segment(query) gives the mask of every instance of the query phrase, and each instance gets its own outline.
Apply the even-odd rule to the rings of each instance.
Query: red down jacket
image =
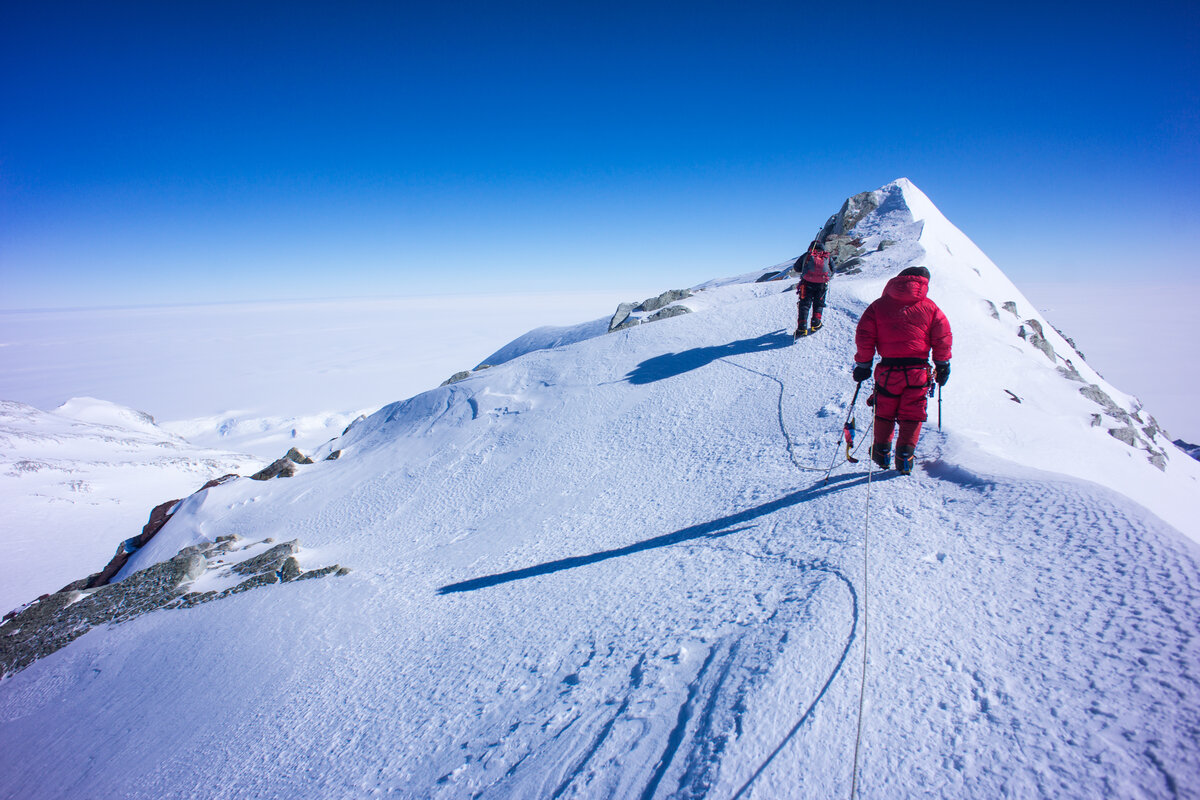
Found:
[[[919,275],[902,275],[893,278],[888,282],[881,297],[870,305],[863,314],[856,329],[856,363],[866,364],[872,361],[877,351],[882,358],[928,358],[931,350],[935,362],[945,362],[951,359],[952,334],[947,317],[934,302],[927,297],[929,279]]]

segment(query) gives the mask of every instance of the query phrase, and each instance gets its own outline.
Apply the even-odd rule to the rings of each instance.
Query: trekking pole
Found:
[[[937,396],[938,404],[938,427],[939,433],[942,429],[942,385],[939,383]]]

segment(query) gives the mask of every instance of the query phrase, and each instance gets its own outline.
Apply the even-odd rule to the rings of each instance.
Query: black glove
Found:
[[[941,362],[935,364],[935,381],[940,386],[945,385],[948,381],[950,373],[950,362]]]
[[[855,365],[852,377],[855,382],[862,382],[870,377],[872,371],[870,366]]]

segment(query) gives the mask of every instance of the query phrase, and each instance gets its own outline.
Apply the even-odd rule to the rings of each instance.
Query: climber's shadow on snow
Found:
[[[766,503],[740,512],[622,547],[586,555],[569,557],[529,567],[472,579],[440,587],[438,593],[442,595],[472,591],[589,565],[608,560],[698,539],[716,539],[754,527],[752,521],[797,504],[865,484],[869,478],[864,471],[832,476],[827,484],[823,481],[806,488],[798,490]],[[876,483],[894,478],[898,474],[893,472],[883,476],[875,476],[870,479]]]
[[[678,353],[669,353],[653,357],[637,365],[625,378],[632,384],[642,385],[673,377],[707,365],[716,360],[726,357],[773,350],[791,346],[794,340],[783,330],[778,330],[752,339],[741,340],[722,345],[695,348]]]

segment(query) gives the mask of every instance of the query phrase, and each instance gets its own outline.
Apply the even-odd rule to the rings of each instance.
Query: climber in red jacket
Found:
[[[872,459],[884,469],[890,468],[893,433],[898,422],[896,468],[900,474],[911,474],[922,422],[926,420],[927,393],[932,381],[944,386],[950,373],[952,335],[948,319],[936,304],[927,297],[930,274],[926,267],[909,267],[888,282],[881,297],[868,306],[857,326],[854,380],[860,382],[871,376],[871,367],[876,351],[882,357],[875,371],[875,391],[870,401],[875,407],[874,437],[870,452]],[[927,363],[932,350],[934,365]]]
[[[792,270],[802,278],[796,287],[798,320],[796,329],[793,335],[794,341],[818,330],[822,327],[822,317],[826,302],[828,284],[832,277],[831,253],[821,249],[818,239],[810,243],[808,250],[795,261]],[[812,312],[811,324],[809,318],[810,307]]]

